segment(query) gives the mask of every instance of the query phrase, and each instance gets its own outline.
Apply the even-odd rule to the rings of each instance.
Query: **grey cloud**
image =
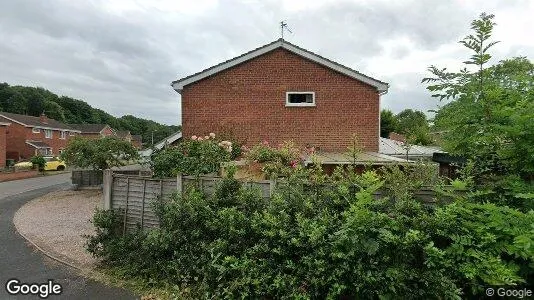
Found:
[[[367,58],[383,55],[381,41],[398,37],[407,37],[420,49],[431,50],[455,41],[466,31],[469,21],[478,14],[447,2],[435,1],[416,1],[393,3],[386,1],[360,3],[338,2],[317,8],[295,11],[285,11],[280,0],[243,2],[235,1],[222,1],[215,7],[196,15],[188,15],[182,12],[148,9],[117,14],[106,11],[101,7],[105,0],[79,1],[55,0],[0,1],[0,82],[42,86],[60,94],[83,99],[92,105],[116,115],[131,114],[171,124],[180,122],[180,97],[169,85],[172,80],[191,74],[279,38],[278,22],[285,18],[295,33],[287,36],[289,41],[356,69],[369,71],[371,75],[392,83],[390,93],[384,97],[383,104],[397,110],[408,107],[425,108],[427,95],[419,82],[421,75],[417,79],[402,75],[387,78],[366,69]],[[393,54],[399,59],[409,54],[408,49],[400,47]],[[409,84],[407,89],[396,89],[396,83]]]

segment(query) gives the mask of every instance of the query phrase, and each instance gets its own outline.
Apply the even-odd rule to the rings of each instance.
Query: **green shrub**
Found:
[[[175,195],[170,201],[158,202],[156,210],[160,220],[160,229],[112,236],[113,217],[105,218],[99,212],[95,217],[95,225],[100,226],[90,248],[94,254],[123,269],[125,276],[138,276],[155,285],[190,286],[196,298],[307,298],[357,298],[456,298],[483,295],[483,286],[500,284],[513,285],[532,281],[534,261],[534,212],[524,213],[512,208],[470,202],[462,198],[445,205],[429,209],[407,192],[398,198],[375,199],[373,193],[394,181],[388,174],[381,177],[372,171],[359,175],[337,170],[332,177],[315,182],[303,182],[299,176],[289,177],[286,185],[282,181],[270,200],[263,199],[259,191],[244,187],[234,179],[227,178],[220,182],[213,197],[194,189],[187,190],[182,196]]]
[[[46,161],[43,156],[39,155],[35,155],[37,156],[33,156],[30,161],[34,165],[32,166],[37,166],[40,171],[44,170],[46,163]]]
[[[194,139],[184,141],[175,147],[170,147],[154,152],[151,158],[151,165],[155,177],[170,177],[175,176],[179,173],[196,176],[220,171],[221,166],[221,162],[229,161],[233,147],[231,142],[227,141],[217,141],[213,134],[213,139],[209,136],[202,138],[194,137]]]
[[[256,145],[246,152],[245,157],[248,162],[261,163],[263,164],[262,171],[270,178],[287,177],[291,175],[296,167],[301,166],[301,155],[300,151],[293,142],[285,142],[276,146],[277,147],[271,146],[266,140],[264,142]]]

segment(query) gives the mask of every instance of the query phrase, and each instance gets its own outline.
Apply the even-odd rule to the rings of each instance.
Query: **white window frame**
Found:
[[[304,92],[290,91],[291,92],[286,92],[286,107],[314,107],[316,106],[315,97],[315,92],[309,91]],[[290,103],[289,100],[289,95],[291,95],[292,94],[312,94],[313,103]]]
[[[50,139],[52,139],[53,135],[53,131],[49,129],[46,129],[44,130],[45,134],[45,138]]]
[[[36,127],[32,128],[32,133],[40,133],[40,129],[38,128],[34,128]]]
[[[66,131],[60,131],[60,139],[66,139]]]

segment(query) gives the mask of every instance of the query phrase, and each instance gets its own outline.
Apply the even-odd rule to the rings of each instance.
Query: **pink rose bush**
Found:
[[[245,153],[246,160],[250,163],[259,163],[263,164],[262,171],[270,177],[273,178],[283,176],[288,176],[295,169],[302,167],[303,157],[301,157],[301,151],[297,148],[293,142],[286,142],[279,144],[275,147],[270,145],[269,141],[263,141],[263,142],[254,146]]]

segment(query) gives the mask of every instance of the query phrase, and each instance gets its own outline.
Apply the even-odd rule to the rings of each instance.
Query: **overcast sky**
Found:
[[[497,25],[494,37],[502,42],[495,47],[495,61],[510,56],[526,56],[532,60],[534,56],[534,1],[459,1],[375,1],[244,0],[240,1],[188,0],[0,0],[0,81],[15,85],[41,86],[59,94],[81,99],[116,116],[130,114],[169,124],[180,124],[180,96],[170,86],[171,81],[186,76],[280,38],[278,21],[286,20],[293,32],[285,37],[290,42],[366,74],[390,83],[389,93],[381,98],[381,106],[397,112],[409,107],[427,111],[436,108],[436,101],[432,100],[420,81],[427,75],[426,68],[432,64],[453,68],[470,54],[456,42],[469,32],[470,21],[484,11],[495,14]]]

